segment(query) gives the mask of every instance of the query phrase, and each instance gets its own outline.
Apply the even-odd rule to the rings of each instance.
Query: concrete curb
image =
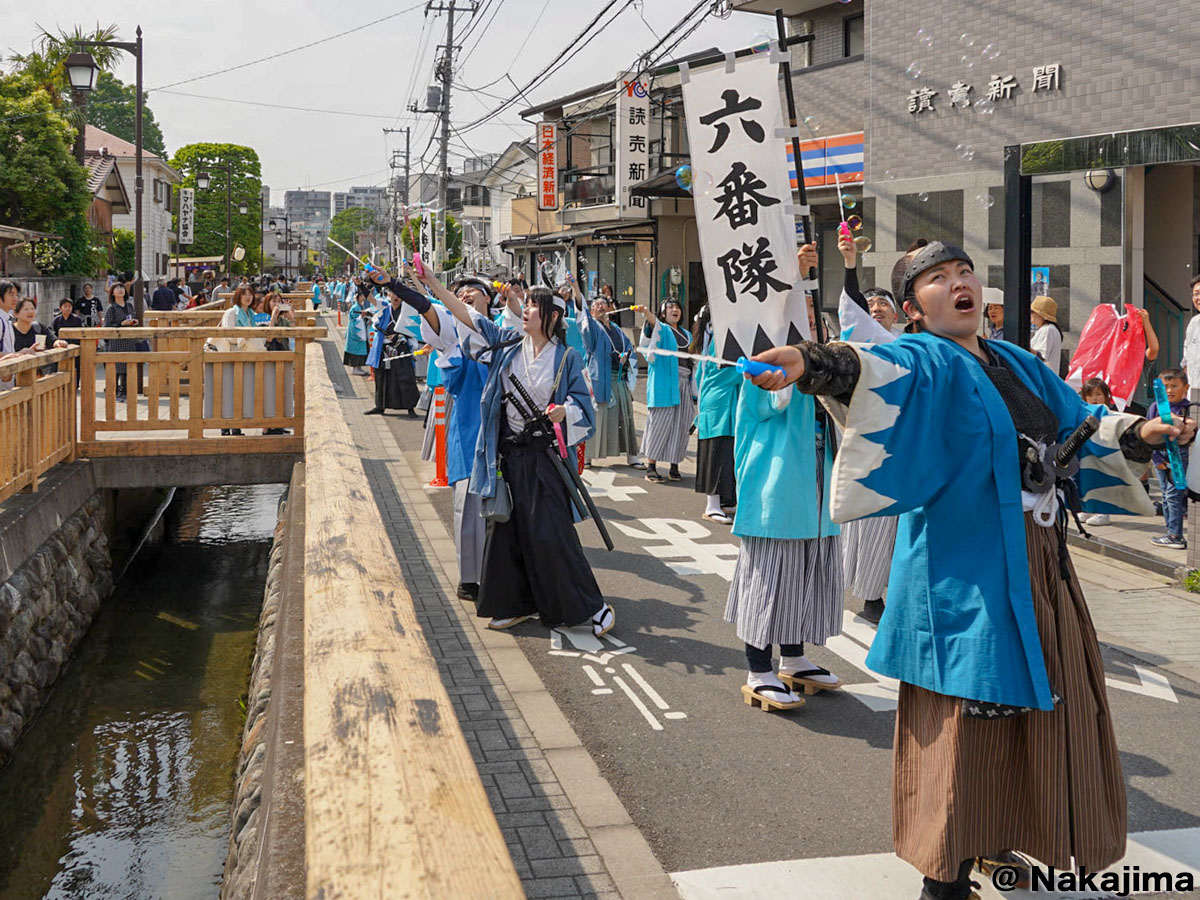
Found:
[[[491,660],[529,728],[624,900],[678,900],[678,892],[631,818],[512,635],[487,629],[485,621],[474,616],[469,604],[453,600],[449,603],[463,629],[473,631],[482,649]],[[400,452],[389,462],[399,470],[396,487],[405,502],[415,527],[423,534],[428,554],[440,564],[440,583],[447,596],[453,598],[458,576],[454,544],[425,491],[442,489],[426,488],[427,477],[418,477],[418,467],[426,466],[417,455]],[[355,380],[355,396],[368,397],[364,384]]]

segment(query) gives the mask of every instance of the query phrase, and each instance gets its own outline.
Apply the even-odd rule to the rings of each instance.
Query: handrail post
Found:
[[[29,404],[28,425],[24,438],[24,455],[29,472],[29,490],[34,493],[37,489],[39,456],[37,451],[38,445],[38,436],[41,430],[39,408],[36,395],[31,395]],[[38,374],[36,369],[28,369],[16,374],[14,384],[15,388],[34,388]]]
[[[188,337],[189,358],[188,367],[188,389],[189,411],[188,436],[190,440],[203,438],[203,428],[204,386],[205,382],[203,356],[204,338]],[[214,404],[214,410],[221,399],[217,398]]]
[[[86,442],[95,440],[95,358],[98,340],[85,336],[81,339],[80,372],[80,423],[79,440]]]

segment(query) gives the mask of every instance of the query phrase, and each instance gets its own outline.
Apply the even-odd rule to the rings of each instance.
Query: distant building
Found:
[[[327,191],[293,190],[285,192],[285,211],[287,216],[297,222],[313,223],[328,222],[331,217],[331,193]]]

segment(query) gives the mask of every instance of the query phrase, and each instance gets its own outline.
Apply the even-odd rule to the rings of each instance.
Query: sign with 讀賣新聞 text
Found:
[[[615,199],[619,218],[645,218],[648,214],[648,206],[646,197],[630,195],[631,188],[648,177],[650,128],[650,89],[649,80],[631,73],[619,77],[616,84],[615,125],[616,146],[615,163]]]

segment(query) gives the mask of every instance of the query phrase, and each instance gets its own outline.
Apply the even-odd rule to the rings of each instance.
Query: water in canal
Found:
[[[243,722],[241,699],[247,686],[272,536],[283,486],[217,487],[176,495],[163,543],[140,554],[101,611],[36,722],[24,737],[11,764],[0,775],[0,900],[79,897],[88,900],[212,900],[217,897],[229,832],[232,783]]]

